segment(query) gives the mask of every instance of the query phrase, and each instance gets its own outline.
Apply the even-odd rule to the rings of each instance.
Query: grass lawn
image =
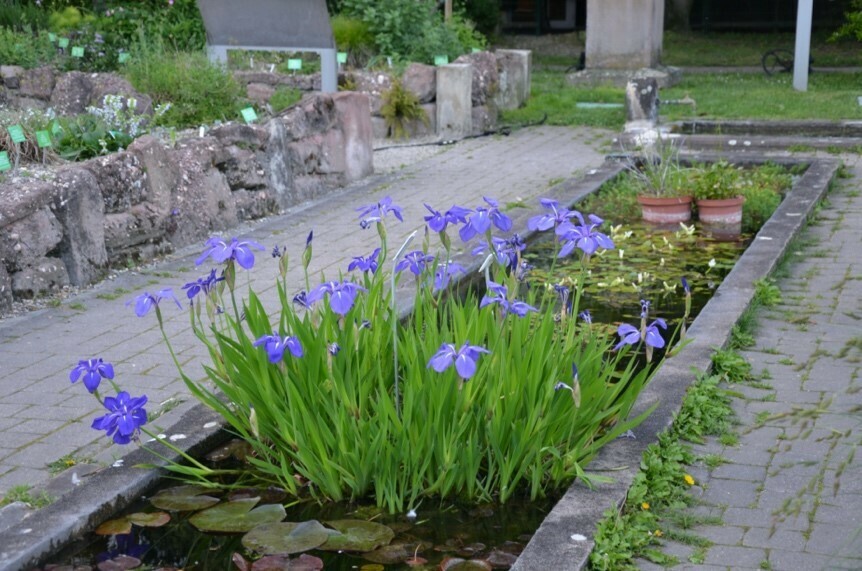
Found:
[[[687,94],[697,102],[697,116],[714,119],[793,119],[862,120],[862,108],[856,98],[862,95],[862,73],[820,73],[814,72],[809,79],[809,91],[800,93],[792,89],[792,78],[790,74],[769,77],[764,74],[687,74],[677,86],[662,91],[660,97],[666,100],[681,99]],[[577,125],[621,129],[625,120],[624,109],[586,109],[577,107],[576,102],[595,102],[624,103],[624,90],[614,88],[577,88],[567,85],[564,72],[538,69],[532,75],[532,96],[524,108],[502,113],[502,123],[517,124],[538,121],[547,113],[547,123],[555,125]],[[663,120],[690,119],[693,115],[690,106],[666,106],[661,111]]]

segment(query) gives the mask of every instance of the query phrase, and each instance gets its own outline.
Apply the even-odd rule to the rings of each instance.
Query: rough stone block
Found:
[[[269,136],[263,156],[260,160],[265,164],[268,170],[268,176],[269,188],[278,206],[283,207],[289,206],[291,192],[293,184],[293,174],[289,162],[288,136],[286,127],[281,119],[276,118],[269,121],[265,126]],[[245,209],[241,205],[243,197],[237,197],[237,209]]]
[[[531,50],[496,50],[496,54],[499,77],[499,88],[495,97],[495,101],[499,109],[516,109],[524,105],[530,95],[531,85]]]
[[[162,208],[148,203],[141,203],[133,207],[126,212],[105,214],[105,245],[109,258],[113,262],[117,262],[125,256],[131,255],[137,257],[136,247],[160,242],[165,233],[167,218]]]
[[[258,162],[256,156],[252,151],[239,148],[233,144],[225,148],[225,152],[216,160],[215,166],[224,173],[231,190],[245,189],[253,190],[267,187],[264,168]]]
[[[266,104],[275,92],[275,88],[270,85],[259,83],[249,83],[246,88],[247,98],[260,104]]]
[[[0,78],[5,86],[10,89],[19,89],[20,85],[20,78],[24,71],[22,67],[14,65],[0,65]]]
[[[275,198],[265,191],[261,190],[255,191],[240,189],[232,192],[236,207],[238,219],[246,220],[260,218],[279,211],[279,206]]]
[[[436,67],[419,63],[411,63],[404,72],[401,78],[403,87],[414,94],[422,104],[429,103],[435,100],[436,92]]]
[[[335,105],[332,96],[319,94],[307,97],[295,105],[284,111],[280,116],[286,130],[286,137],[288,141],[299,140],[335,127],[336,118]]]
[[[105,156],[92,159],[79,165],[93,174],[102,193],[106,213],[116,213],[123,212],[145,200],[147,192],[147,175],[137,156],[126,151],[122,151]]]
[[[135,140],[126,150],[136,156],[146,176],[146,190],[142,198],[154,206],[159,206],[166,212],[170,211],[171,192],[179,183],[181,176],[178,164],[171,158],[162,142],[150,135],[145,135]]]
[[[61,75],[57,78],[56,85],[49,97],[52,106],[59,114],[70,115],[84,113],[88,106],[102,107],[106,95],[119,95],[125,100],[136,99],[135,114],[152,115],[153,111],[152,99],[147,95],[137,92],[127,80],[117,75],[104,73],[94,74],[73,71]]]
[[[343,136],[342,146],[332,149],[333,152],[343,153],[344,183],[357,180],[373,173],[373,155],[371,117],[368,111],[368,100],[364,94],[352,92],[340,92],[332,95],[337,117],[337,123]]]
[[[11,278],[8,273],[4,265],[0,263],[0,314],[5,313],[11,310],[13,297]]]
[[[24,71],[19,75],[19,95],[23,97],[29,97],[45,101],[50,100],[55,87],[55,78],[53,69],[49,67],[41,67]]]
[[[268,138],[268,134],[266,130],[263,126],[238,123],[230,123],[216,127],[209,131],[209,135],[216,138],[220,143],[226,146],[231,145],[246,149],[257,150],[263,147]]]
[[[52,207],[54,212],[64,229],[64,235],[60,245],[60,253],[69,275],[70,282],[74,285],[84,285],[92,283],[103,276],[108,260],[104,239],[104,203],[96,179],[88,170],[81,168],[69,168],[58,173],[56,181],[56,192]]]
[[[371,119],[373,138],[376,139],[385,139],[388,135],[388,127],[386,123],[386,120],[379,116],[372,116]],[[434,119],[436,119],[436,109],[435,114]]]
[[[495,95],[499,88],[499,74],[496,56],[489,52],[478,52],[463,55],[457,58],[454,63],[468,63],[473,66],[473,70],[471,92],[472,104],[474,107],[483,106]]]
[[[33,265],[11,275],[12,292],[15,297],[22,298],[34,298],[60,289],[65,286],[69,285],[69,276],[63,263],[60,259],[47,257],[36,260]]]
[[[437,125],[438,135],[444,139],[459,139],[472,134],[472,106],[471,102],[472,68],[471,64],[451,64],[437,67]]]
[[[42,258],[59,243],[63,235],[63,228],[52,212],[46,206],[32,214],[7,226],[0,237],[0,265],[5,265],[12,272],[34,264],[36,260]]]
[[[659,98],[657,81],[653,78],[634,78],[626,84],[625,96],[626,121],[647,121],[655,124],[658,118],[658,104]]]
[[[492,130],[496,127],[498,116],[497,108],[493,104],[488,106],[480,106],[472,108],[472,119],[473,135],[480,135]]]
[[[47,205],[51,202],[54,190],[54,186],[51,182],[38,180],[15,180],[17,181],[0,183],[0,228],[26,217]]]

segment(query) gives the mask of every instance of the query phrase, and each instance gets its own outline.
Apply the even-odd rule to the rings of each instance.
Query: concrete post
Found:
[[[437,67],[436,82],[437,133],[439,137],[446,140],[451,139],[460,139],[472,134],[472,64],[450,64]]]
[[[495,97],[495,101],[499,109],[515,109],[524,105],[529,98],[531,90],[531,50],[509,50],[499,49],[495,51],[499,74],[499,89]]]
[[[664,0],[587,0],[586,69],[620,69],[631,70],[656,67],[660,61],[662,43],[664,12]]]
[[[793,88],[799,91],[807,91],[809,62],[810,56],[810,41],[812,25],[812,20],[813,0],[799,0],[798,4],[794,64]]]

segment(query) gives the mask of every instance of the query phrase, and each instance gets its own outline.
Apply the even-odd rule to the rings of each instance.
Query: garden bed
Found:
[[[707,332],[728,331],[735,318],[722,311],[714,315],[710,309],[723,303],[742,311],[747,303],[746,292],[752,289],[751,274],[766,273],[819,195],[823,192],[838,165],[829,161],[814,161],[806,174],[761,233],[758,239],[707,307],[707,311],[695,322],[690,334],[696,340],[684,350],[685,367],[666,364],[640,400],[645,405],[660,399],[656,391],[668,384],[680,391],[687,385],[687,378],[682,369],[702,357],[704,369],[708,363],[708,347],[724,340],[707,338]],[[0,561],[10,568],[32,564],[63,540],[69,540],[88,527],[92,527],[121,504],[139,496],[156,481],[157,474],[126,468],[116,468],[101,472],[56,504],[35,514],[16,529],[9,530],[0,537],[0,545],[9,546]],[[608,490],[625,490],[616,485],[596,491],[598,511],[590,526],[570,514],[566,516],[559,515],[575,496],[582,496],[584,489],[576,484],[545,522],[522,557],[522,568],[572,568],[571,557],[585,547],[570,540],[571,533],[590,535],[598,515],[614,501],[605,496]],[[658,412],[635,432],[644,436],[637,441],[621,440],[613,443],[591,466],[591,470],[626,463],[613,461],[624,450],[640,450],[658,426],[667,424],[670,413],[680,400],[669,393],[662,401]],[[597,188],[602,181],[619,173],[619,167],[609,165],[581,182],[560,184],[548,194],[569,204]],[[216,428],[200,429],[211,421],[212,414],[199,408],[167,433],[187,433],[197,446],[194,450],[199,451],[213,444],[202,444],[204,437],[217,438]],[[144,451],[137,451],[125,458],[125,467],[152,460]],[[559,561],[533,562],[537,549],[549,558],[562,549]],[[35,529],[55,529],[58,533],[37,537],[21,531]],[[551,550],[537,548],[548,536],[550,532],[555,549]],[[746,261],[756,260],[755,268],[746,269]],[[624,485],[626,478],[615,471],[614,476]],[[554,521],[564,523],[564,528],[554,530]],[[107,499],[104,490],[115,490]],[[584,497],[577,497],[575,503],[584,503]],[[772,256],[773,262],[768,263],[767,256]],[[670,375],[670,381],[659,381]]]

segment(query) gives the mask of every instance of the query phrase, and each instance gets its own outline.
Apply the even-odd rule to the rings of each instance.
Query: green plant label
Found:
[[[337,60],[339,64],[346,64],[347,62],[347,58],[348,54],[345,52],[338,52],[337,55]]]
[[[19,144],[26,142],[26,138],[24,134],[23,128],[19,125],[13,125],[6,128],[11,138],[14,143]]]
[[[57,121],[56,120],[52,122],[51,127],[51,133],[56,136],[60,134],[62,131],[62,129]]]
[[[121,64],[127,63],[130,59],[131,58],[131,54],[127,52],[120,52],[118,55],[118,62]]]
[[[71,52],[72,57],[83,58],[84,56],[84,48],[80,46],[73,46]]]
[[[434,64],[435,66],[446,65],[450,62],[447,55],[436,55],[438,56],[434,56]]]
[[[471,49],[472,53],[478,53],[482,51],[482,50],[483,49],[474,47],[474,48]]]
[[[35,133],[38,147],[43,148],[52,146],[52,142],[50,134],[47,130],[42,130]]]
[[[54,33],[49,33],[48,35],[49,41],[53,43],[57,41],[57,35]]]
[[[241,110],[241,114],[243,118],[246,123],[251,123],[257,120],[257,115],[255,111],[252,107],[248,107]]]
[[[58,47],[62,48],[64,49],[68,47],[69,45],[70,40],[67,38],[59,38],[58,41]]]
[[[0,172],[6,171],[12,168],[7,151],[0,151]]]
[[[296,59],[290,58],[292,59],[288,59],[288,70],[296,71],[297,70],[301,70],[302,66],[302,60],[300,59]]]

